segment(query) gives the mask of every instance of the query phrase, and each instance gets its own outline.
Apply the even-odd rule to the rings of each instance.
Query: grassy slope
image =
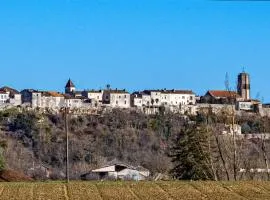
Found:
[[[134,200],[140,199],[145,200],[151,199],[155,200],[164,199],[190,200],[205,199],[228,200],[244,200],[248,199],[253,200],[262,200],[260,199],[269,200],[270,198],[270,182],[137,182],[72,182],[68,185],[60,182],[50,182],[48,183],[0,183],[0,200],[7,200],[11,199],[15,200],[28,199],[39,200],[43,199],[70,200],[76,199],[81,200],[100,200],[104,199],[127,200],[129,199]]]

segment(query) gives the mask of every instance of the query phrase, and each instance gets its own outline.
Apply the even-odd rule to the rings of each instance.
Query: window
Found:
[[[116,101],[117,106],[118,105],[118,101]]]
[[[182,99],[185,99],[185,96],[182,96]]]
[[[124,95],[124,98],[128,97],[126,96],[128,95]]]
[[[119,100],[121,98],[120,94],[119,96]]]
[[[124,104],[127,104],[127,101],[124,101]]]
[[[190,100],[193,100],[193,96],[190,96]]]

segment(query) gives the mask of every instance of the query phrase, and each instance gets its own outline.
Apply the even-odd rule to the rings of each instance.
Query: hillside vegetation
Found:
[[[140,165],[150,170],[153,177],[158,173],[170,175],[175,164],[179,166],[175,172],[182,173],[189,165],[200,160],[200,156],[192,162],[172,162],[172,149],[177,148],[178,152],[182,152],[180,156],[183,161],[203,151],[205,162],[203,161],[195,169],[200,173],[211,173],[208,177],[213,177],[217,180],[232,180],[235,176],[238,180],[249,179],[269,179],[269,174],[263,174],[258,177],[253,174],[235,174],[234,167],[247,169],[258,168],[265,168],[268,161],[269,150],[269,141],[239,139],[235,147],[231,136],[220,135],[223,129],[219,124],[230,123],[229,115],[225,113],[218,115],[209,115],[201,114],[197,116],[185,116],[180,114],[164,113],[149,116],[141,113],[116,109],[99,115],[68,115],[68,126],[70,138],[69,142],[70,166],[71,179],[80,179],[81,175],[114,160],[124,162],[135,166]],[[42,166],[51,170],[50,179],[65,179],[65,164],[66,160],[65,147],[65,140],[64,117],[62,113],[54,114],[49,112],[45,114],[40,112],[15,109],[0,111],[0,145],[3,150],[5,164],[0,164],[6,168],[19,171],[39,180],[46,178]],[[235,120],[249,132],[269,131],[269,120],[256,117],[244,116]],[[188,176],[181,176],[175,175],[175,177],[188,179],[194,177],[200,179],[196,174],[190,175],[190,171],[185,171]],[[233,164],[233,147],[237,148],[237,156]],[[189,134],[189,130],[194,131]]]
[[[136,200],[140,199],[157,200],[209,200],[245,200],[247,199],[266,200],[270,199],[270,182],[72,182],[69,184],[53,182],[51,183],[8,183],[0,184],[0,200],[11,200],[9,199],[17,200],[26,199],[41,200],[45,199],[56,200],[74,200],[78,199],[83,200],[124,200]]]

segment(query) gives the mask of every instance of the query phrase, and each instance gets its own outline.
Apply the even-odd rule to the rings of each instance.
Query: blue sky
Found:
[[[252,82],[252,97],[259,96],[270,103],[269,87],[270,83],[270,2],[186,0],[75,0],[0,0],[0,66],[1,72],[0,85],[7,85],[20,89],[27,88],[57,90],[61,92],[69,76],[79,89],[98,89],[103,87],[108,83],[115,88],[126,88],[131,92],[135,90],[155,88],[163,88],[192,89],[198,94],[204,94],[207,89],[224,89],[225,73],[229,73],[231,88],[235,85],[237,73],[242,71],[243,67],[251,74]]]

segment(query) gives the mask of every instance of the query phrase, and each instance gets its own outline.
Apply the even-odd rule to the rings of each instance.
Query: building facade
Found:
[[[6,104],[8,102],[9,98],[9,94],[4,91],[0,91],[0,104]]]
[[[92,105],[95,107],[101,106],[103,101],[103,90],[91,90],[87,91],[83,91],[82,94],[85,98],[89,99]]]
[[[168,107],[172,106],[173,107],[178,107],[190,105],[195,105],[196,103],[195,95],[192,91],[188,90],[146,90],[142,92],[136,92],[132,94],[132,105],[135,107],[158,107],[163,106]]]
[[[102,99],[103,101],[103,105],[109,106],[115,108],[130,108],[130,95],[126,90],[122,90],[114,89],[116,90],[110,89],[108,90],[109,89],[103,91],[103,95]]]
[[[31,104],[33,108],[44,108],[59,109],[65,106],[65,100],[64,95],[61,94],[57,92],[49,91],[36,91],[32,93],[32,102]]]
[[[200,103],[220,104],[236,103],[237,101],[242,100],[242,97],[237,93],[233,91],[219,90],[208,90],[205,95],[201,98],[201,102]]]
[[[15,106],[21,105],[22,103],[22,98],[20,93],[16,90],[12,88],[6,86],[1,88],[0,89],[0,104],[7,104]]]

